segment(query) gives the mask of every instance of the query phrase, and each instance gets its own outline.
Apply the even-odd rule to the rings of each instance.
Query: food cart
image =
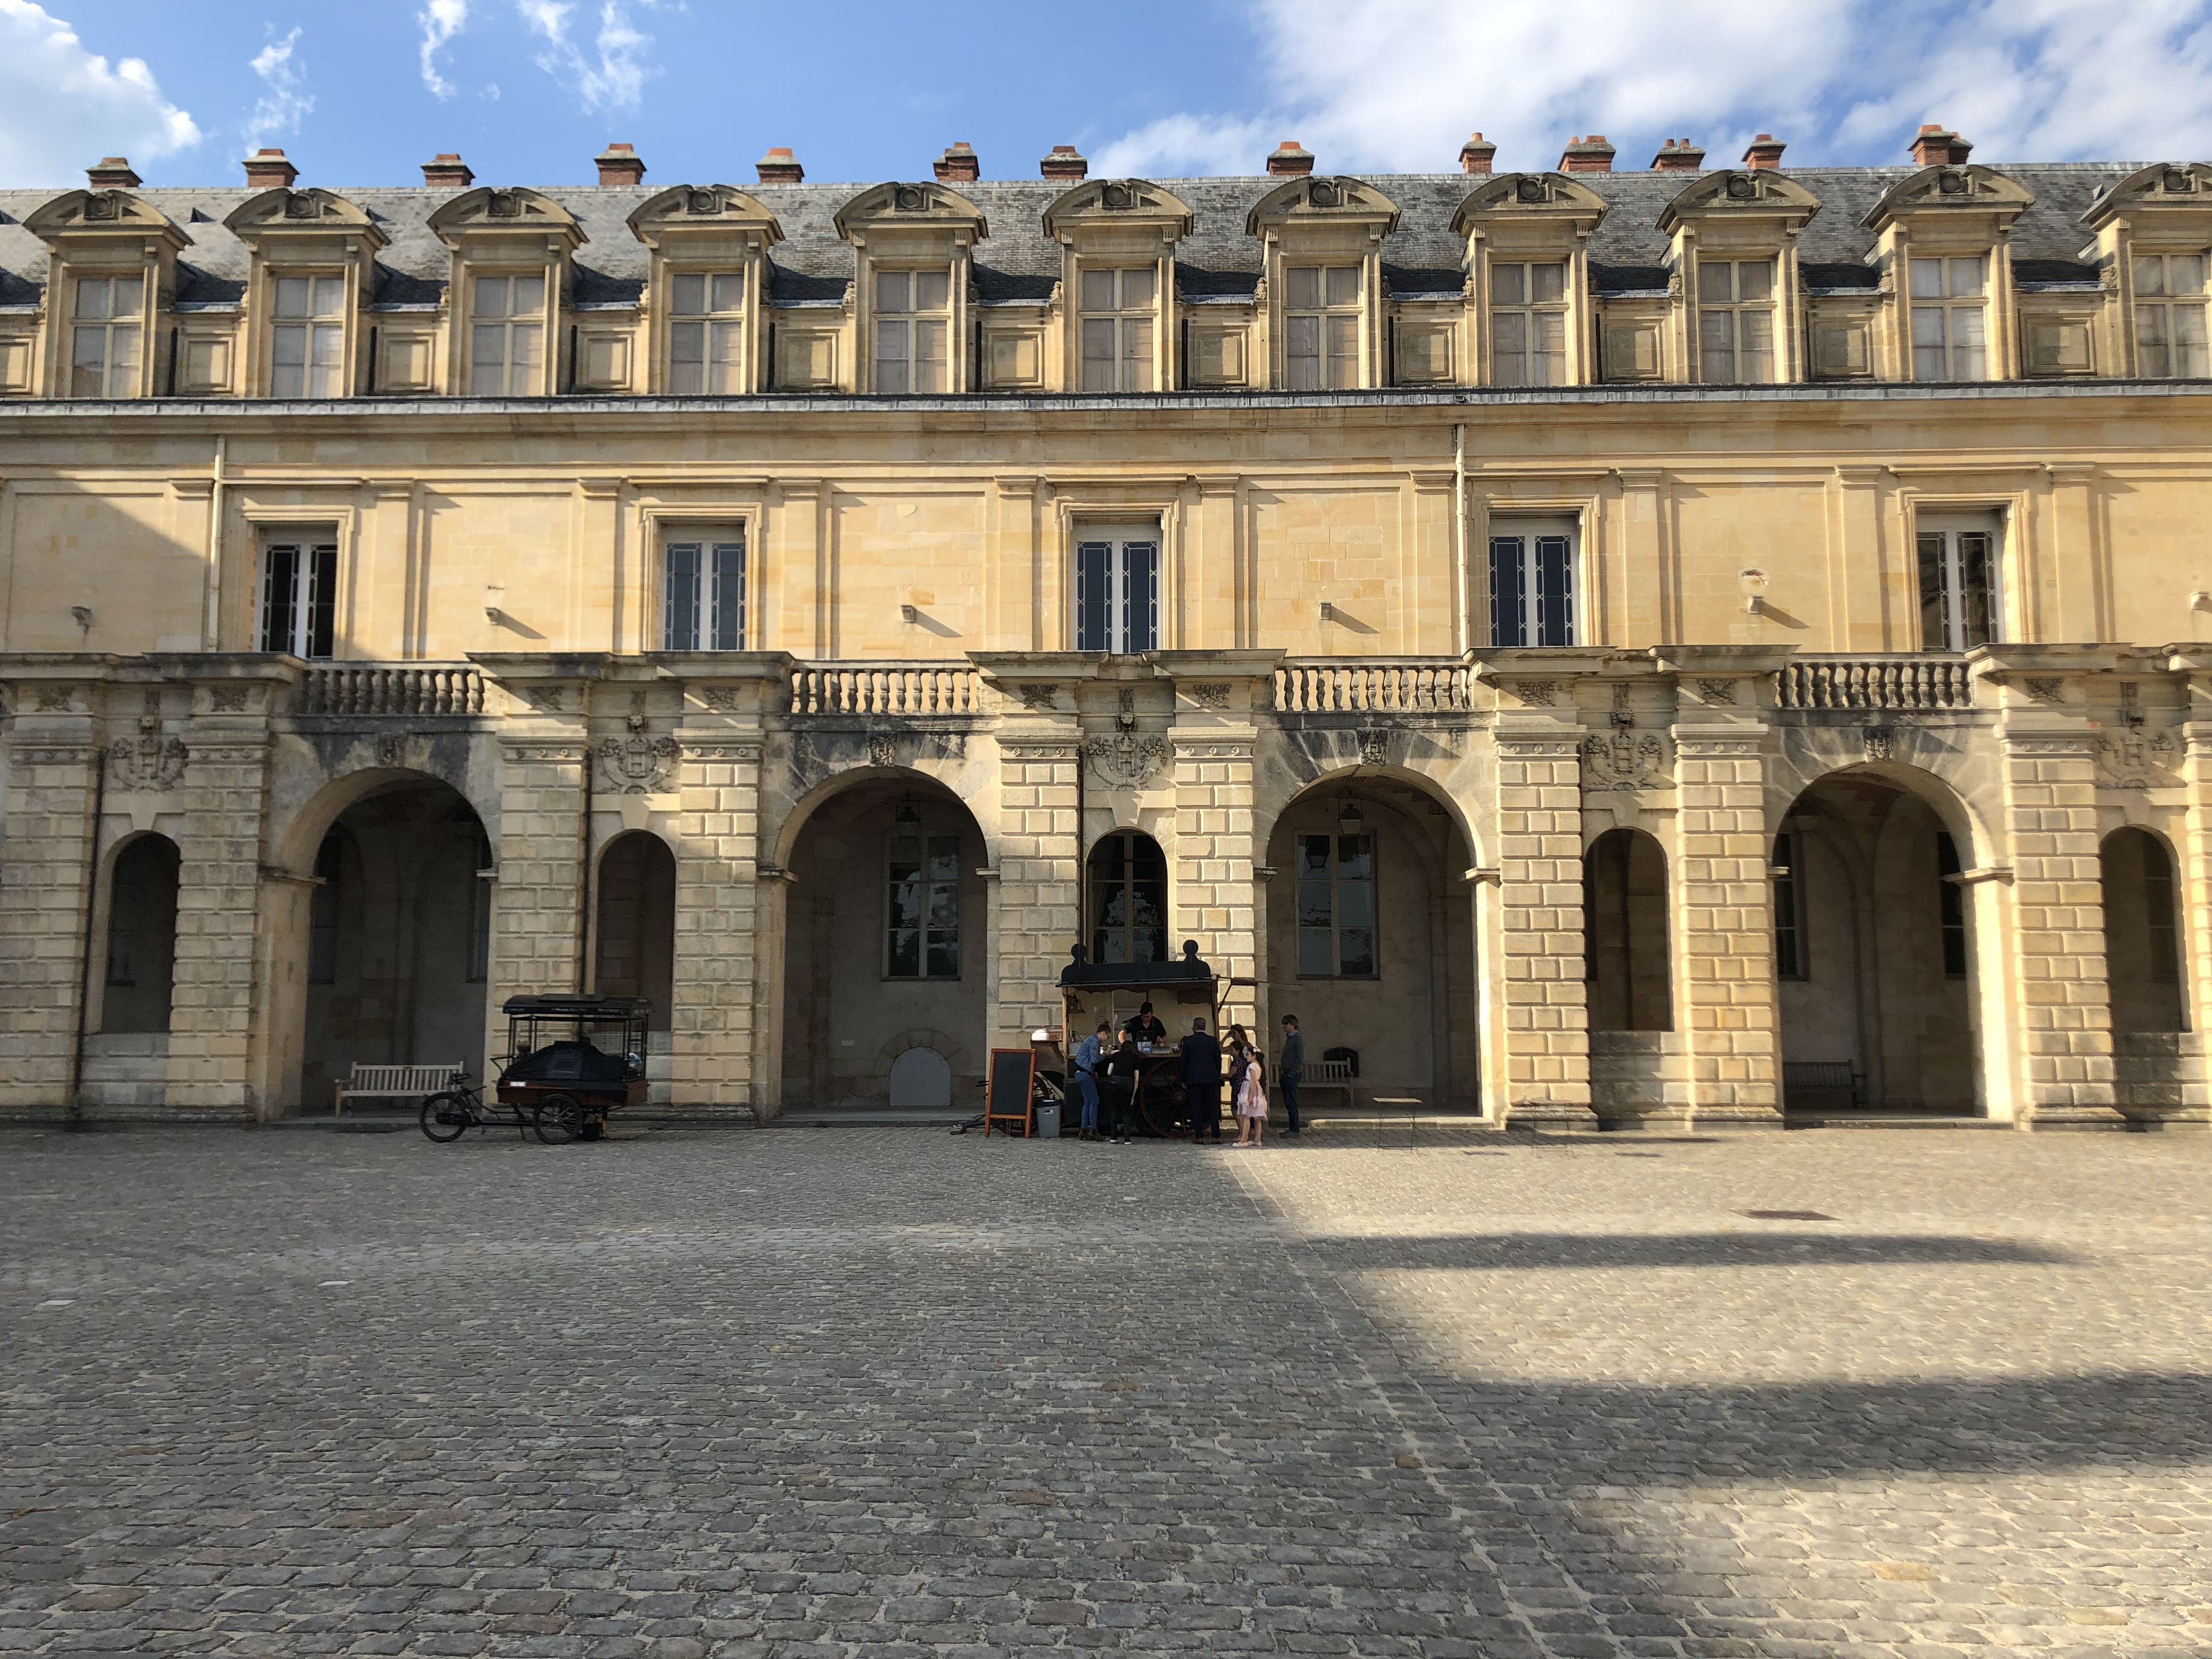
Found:
[[[1135,1015],[1141,1001],[1151,1000],[1170,1034],[1166,1043],[1141,1047],[1134,1107],[1136,1119],[1145,1132],[1158,1137],[1191,1133],[1193,1122],[1181,1073],[1180,1041],[1193,1018],[1205,1017],[1217,1042],[1222,1035],[1220,1015],[1223,982],[1199,956],[1195,940],[1186,940],[1178,960],[1141,963],[1090,963],[1085,946],[1077,944],[1060,978],[1070,1043],[1091,1033],[1101,1016],[1119,1025]]]
[[[643,1105],[647,1101],[646,1055],[652,1006],[649,1000],[582,995],[541,994],[512,997],[502,1006],[510,1021],[510,1059],[501,1071],[496,1090],[498,1100],[532,1122],[540,1139],[551,1142],[600,1137],[609,1113],[622,1107]]]

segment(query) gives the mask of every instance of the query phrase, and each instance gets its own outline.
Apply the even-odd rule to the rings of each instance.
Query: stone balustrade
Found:
[[[973,714],[981,712],[981,675],[966,663],[938,661],[845,663],[799,663],[791,672],[789,711],[793,715],[867,714],[901,715]]]
[[[1273,708],[1279,713],[1459,711],[1472,708],[1473,669],[1458,658],[1406,658],[1348,660],[1320,659],[1287,660],[1275,670]]]
[[[467,664],[417,662],[395,665],[320,663],[310,666],[299,683],[295,712],[309,715],[379,716],[471,715],[485,712],[484,682],[479,670]]]
[[[1781,708],[1800,709],[1912,710],[1969,708],[1972,702],[1969,665],[1963,658],[1927,655],[1896,655],[1875,657],[1799,657],[1788,663],[1777,674],[1778,702]]]

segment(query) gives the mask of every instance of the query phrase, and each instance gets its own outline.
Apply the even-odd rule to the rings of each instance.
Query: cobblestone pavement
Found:
[[[2200,1138],[1907,1131],[1536,1140],[1434,1130],[1344,1129],[1256,1152],[985,1140],[916,1129],[658,1131],[595,1146],[217,1130],[0,1136],[0,1653],[890,1656],[1088,1650],[1451,1656],[2212,1655],[2212,1144]]]

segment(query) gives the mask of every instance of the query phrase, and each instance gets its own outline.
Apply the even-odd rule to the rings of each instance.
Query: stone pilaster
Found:
[[[1574,732],[1536,732],[1504,729],[1503,710],[1497,736],[1498,957],[1493,969],[1500,975],[1503,1029],[1490,1038],[1503,1045],[1506,1122],[1561,1121],[1592,1126],[1587,1002],[1584,966],[1579,741]]]
[[[1176,682],[1176,724],[1172,735],[1176,821],[1170,884],[1175,909],[1170,954],[1192,939],[1220,981],[1222,1023],[1242,1023],[1265,1044],[1256,982],[1265,949],[1264,927],[1255,872],[1261,851],[1255,843],[1255,712],[1271,699],[1273,670],[1282,653],[1271,652],[1176,652],[1158,653],[1160,665]]]
[[[1031,1029],[1062,1025],[1065,1008],[1057,983],[1070,945],[1080,937],[1079,738],[1070,718],[1066,732],[1035,730],[1036,722],[1017,722],[1015,731],[1001,727],[997,742],[1000,762],[997,928],[994,944],[997,976],[991,1018],[991,1047],[1026,1046]]]

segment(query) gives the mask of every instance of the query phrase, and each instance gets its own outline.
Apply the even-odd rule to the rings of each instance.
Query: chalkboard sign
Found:
[[[1011,1134],[1018,1131],[1003,1126],[1018,1124],[1018,1133],[1026,1139],[1030,1131],[1030,1105],[1034,1085],[1035,1054],[1030,1048],[993,1048],[988,1080],[984,1131],[987,1139],[994,1126],[1001,1126],[1001,1132]]]

